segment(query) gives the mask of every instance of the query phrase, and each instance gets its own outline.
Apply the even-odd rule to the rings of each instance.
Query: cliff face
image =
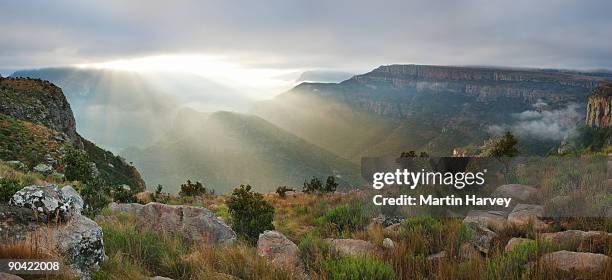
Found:
[[[612,127],[612,83],[606,83],[602,84],[594,90],[593,94],[588,97],[587,107],[586,124],[591,127]]]
[[[538,70],[505,69],[501,68],[460,67],[444,66],[412,65],[391,65],[389,66],[382,66],[368,73],[356,76],[346,82],[353,81],[357,83],[374,85],[384,83],[398,89],[412,89],[418,92],[446,92],[463,94],[469,96],[474,96],[483,101],[495,99],[502,97],[517,98],[530,103],[534,103],[540,100],[555,102],[566,100],[579,100],[579,95],[583,95],[596,87],[603,78],[579,73]]]
[[[69,141],[75,146],[82,147],[83,145],[76,131],[76,123],[70,106],[60,88],[49,82],[35,79],[15,78],[4,78],[0,77],[0,113],[19,119],[42,125],[53,130],[64,133]]]
[[[122,159],[86,140],[79,135],[76,130],[76,122],[70,106],[60,88],[47,81],[37,79],[19,78],[0,78],[0,160],[19,160],[31,167],[41,163],[49,165],[58,171],[62,171],[64,167],[62,160],[68,147],[83,149],[88,154],[91,161],[95,163],[102,178],[110,184],[117,185],[126,184],[138,190],[144,189],[145,184],[137,170]]]

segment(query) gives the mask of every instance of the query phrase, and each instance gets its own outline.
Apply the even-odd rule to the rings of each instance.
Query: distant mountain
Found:
[[[129,146],[144,147],[153,143],[166,132],[166,127],[170,126],[179,108],[191,105],[197,106],[202,110],[246,110],[251,103],[241,93],[199,76],[188,74],[164,73],[140,73],[103,69],[64,67],[17,71],[11,77],[31,77],[50,81],[62,88],[74,111],[79,132],[100,145],[117,151]]]
[[[297,82],[340,82],[350,78],[355,74],[352,73],[340,71],[320,70],[312,70],[303,72],[297,80]]]
[[[310,142],[358,163],[360,157],[393,154],[411,150],[424,151],[436,155],[451,155],[453,148],[479,144],[501,129],[515,129],[521,140],[523,153],[543,154],[556,146],[561,139],[556,139],[561,133],[551,131],[548,137],[546,128],[530,135],[529,130],[544,126],[548,129],[566,127],[565,122],[573,122],[580,118],[551,120],[549,116],[564,118],[563,110],[578,108],[577,115],[584,114],[583,105],[589,92],[609,77],[604,73],[585,73],[547,70],[413,65],[392,65],[380,67],[366,74],[358,75],[339,83],[304,83],[270,101],[261,102],[255,108],[253,113]]]
[[[30,168],[42,163],[51,166],[57,171],[63,171],[64,165],[62,161],[68,147],[84,150],[96,165],[101,177],[107,182],[115,185],[126,184],[138,190],[145,189],[145,184],[137,170],[122,159],[88,141],[77,133],[75,122],[71,107],[61,89],[48,81],[26,78],[0,78],[0,160],[7,161],[19,160]]]
[[[294,186],[301,186],[305,180],[315,176],[322,178],[332,175],[336,176],[344,187],[350,184],[356,184],[360,182],[359,170],[358,166],[330,153],[299,138],[256,116],[223,111],[212,113],[199,113],[192,110],[187,110],[180,113],[170,133],[159,142],[147,148],[141,149],[133,148],[125,151],[124,156],[131,159],[143,174],[149,185],[163,184],[170,191],[178,191],[178,186],[187,179],[200,180],[206,185],[213,188],[218,193],[226,193],[239,184],[250,184],[259,191],[272,191],[281,185]]]

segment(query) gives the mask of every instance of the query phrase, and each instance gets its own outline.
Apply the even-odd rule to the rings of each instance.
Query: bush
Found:
[[[64,159],[65,171],[65,178],[70,181],[80,181],[86,183],[93,179],[93,172],[89,157],[85,151],[76,149],[69,149]]]
[[[294,189],[286,187],[287,186],[279,186],[276,190],[276,192],[279,196],[283,198],[286,197],[286,192],[290,191],[294,191]]]
[[[322,266],[325,259],[331,259],[339,256],[338,254],[329,243],[311,234],[309,234],[303,238],[300,242],[298,247],[305,265],[311,270],[320,271],[324,268]]]
[[[214,192],[210,192],[204,187],[202,183],[197,181],[193,183],[189,180],[188,179],[186,183],[181,185],[181,189],[179,193],[180,196],[182,197],[197,196],[204,195],[208,193],[212,194]]]
[[[327,193],[332,193],[336,191],[338,184],[339,183],[335,182],[335,177],[333,176],[329,176],[326,181],[326,184],[324,189],[322,190]]]
[[[325,269],[327,272],[328,279],[333,280],[359,280],[363,279],[378,280],[389,280],[395,278],[395,274],[393,269],[390,265],[378,260],[372,258],[358,257],[346,257],[335,260],[327,261],[324,265]]]
[[[321,181],[319,178],[313,177],[310,181],[310,182],[305,181],[304,183],[303,192],[306,193],[331,193],[336,191],[338,184],[335,180],[335,176],[329,176],[326,181],[326,184],[327,185],[323,186]]]
[[[517,245],[510,251],[501,255],[498,257],[487,263],[486,272],[489,279],[520,279],[526,271],[526,266],[528,262],[533,261],[537,258],[537,251],[541,252],[549,250],[550,246],[550,242],[543,242],[539,244],[532,240],[525,243]]]
[[[110,189],[105,182],[98,178],[92,179],[87,183],[82,185],[80,189],[80,193],[85,205],[83,213],[87,216],[91,217],[95,217],[98,213],[112,201],[112,194]]]
[[[0,203],[5,203],[9,201],[16,192],[22,189],[22,187],[19,181],[15,179],[7,178],[3,178],[1,179],[0,180]]]
[[[131,203],[136,202],[136,192],[130,189],[126,189],[123,185],[118,185],[113,187],[112,193],[112,197],[113,201],[121,203]]]
[[[367,225],[370,220],[370,218],[366,210],[362,204],[358,203],[353,203],[351,204],[347,204],[328,210],[321,219],[324,226],[329,227],[333,231],[339,234],[351,232],[362,229]]]
[[[257,241],[259,234],[266,230],[273,230],[274,227],[272,223],[274,212],[274,208],[271,204],[264,200],[261,194],[253,192],[250,185],[242,185],[239,187],[234,189],[226,204],[229,208],[229,212],[232,219],[232,228],[244,238],[253,244]]]

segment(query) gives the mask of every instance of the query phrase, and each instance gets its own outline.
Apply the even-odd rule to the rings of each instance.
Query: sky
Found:
[[[116,0],[94,1],[57,1],[0,1],[0,74],[19,69],[72,65],[106,67],[121,65],[126,69],[185,68],[206,64],[208,69],[218,67],[229,69],[226,74],[235,76],[255,73],[260,78],[271,78],[316,69],[357,72],[365,72],[379,65],[398,63],[410,63],[444,65],[487,65],[552,68],[591,69],[612,69],[612,1],[525,0],[505,1],[488,0],[426,1],[336,1],[324,0],[295,1],[279,0],[253,1],[130,1]],[[216,58],[215,64],[209,64],[204,58]],[[167,63],[159,66],[160,59]]]

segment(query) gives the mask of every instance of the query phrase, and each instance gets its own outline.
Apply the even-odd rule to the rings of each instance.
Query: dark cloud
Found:
[[[244,56],[246,62],[284,67],[308,67],[364,70],[380,64],[401,63],[492,65],[574,68],[612,68],[612,19],[609,15],[612,5],[611,1],[572,1],[560,0],[538,1],[493,1],[479,0],[457,1],[226,1],[57,1],[4,1],[0,7],[0,69],[65,65],[165,53],[218,53]]]

